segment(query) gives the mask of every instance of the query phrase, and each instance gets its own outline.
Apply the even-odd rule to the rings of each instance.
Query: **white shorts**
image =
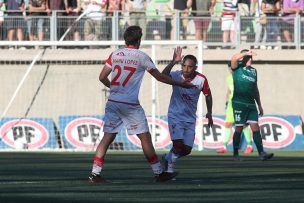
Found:
[[[183,140],[184,144],[188,146],[193,147],[193,145],[195,137],[195,130],[196,124],[191,122],[177,121],[175,120],[177,119],[171,118],[169,117],[168,119],[169,131],[170,132],[171,140],[175,140],[179,139]]]
[[[147,121],[145,113],[143,109],[140,105],[135,105],[137,106],[108,101],[105,108],[105,112],[104,123],[103,132],[110,133],[118,133],[121,129],[124,125],[125,126],[129,135],[139,134],[147,132],[149,132],[148,122]]]
[[[235,24],[234,20],[235,18],[230,15],[226,15],[228,16],[222,16],[221,21],[221,30],[224,31],[234,31],[235,29]]]

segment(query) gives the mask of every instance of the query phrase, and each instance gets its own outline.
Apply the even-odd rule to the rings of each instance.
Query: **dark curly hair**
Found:
[[[142,35],[142,29],[138,26],[129,26],[125,31],[123,36],[125,41],[126,45],[138,45],[140,42]]]
[[[198,62],[197,59],[194,55],[187,55],[185,56],[184,57],[182,61],[182,64],[184,64],[187,59],[189,59],[193,61],[196,67]]]

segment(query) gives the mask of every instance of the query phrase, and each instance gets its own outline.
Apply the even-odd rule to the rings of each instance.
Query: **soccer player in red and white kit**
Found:
[[[182,58],[182,49],[178,46],[174,51],[173,59],[161,73],[165,74],[169,76],[174,80],[191,82],[195,87],[190,89],[180,88],[174,85],[168,112],[168,122],[170,134],[173,145],[169,153],[163,155],[164,170],[169,173],[174,173],[175,164],[178,158],[189,155],[192,149],[195,137],[196,117],[197,105],[201,91],[204,94],[207,110],[206,118],[208,119],[208,126],[213,127],[212,110],[212,94],[206,77],[202,74],[196,71],[197,67],[197,60],[195,56],[191,55],[187,55]],[[171,71],[174,65],[180,62],[182,60],[182,65],[181,70]]]
[[[162,182],[165,181],[170,180],[175,177],[178,173],[169,173],[163,172],[163,168],[155,152],[152,142],[145,113],[139,102],[138,97],[140,87],[145,71],[147,71],[155,78],[161,82],[173,85],[178,85],[187,88],[195,87],[191,84],[184,81],[174,81],[169,77],[160,73],[149,56],[143,52],[139,50],[142,34],[142,29],[138,26],[129,26],[124,33],[124,38],[126,47],[118,49],[112,53],[106,61],[104,66],[100,74],[99,79],[104,85],[110,88],[110,93],[108,101],[105,108],[104,127],[103,126],[104,135],[96,150],[96,154],[94,159],[92,171],[89,177],[89,183],[95,183],[106,182],[105,178],[100,175],[105,162],[104,158],[108,148],[115,138],[117,133],[119,132],[124,125],[130,135],[136,134],[140,140],[144,154],[151,166],[155,176],[156,181]],[[111,72],[111,81],[107,78]]]

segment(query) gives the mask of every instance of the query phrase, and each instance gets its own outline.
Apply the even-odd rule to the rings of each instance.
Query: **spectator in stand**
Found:
[[[197,17],[195,19],[194,17],[195,29],[195,36],[196,40],[203,40],[204,43],[207,42],[207,38],[209,25],[212,13],[213,13],[213,10],[216,3],[216,0],[207,0],[203,1],[199,0],[193,0],[192,4],[192,8],[193,16]],[[203,45],[203,48],[207,49],[208,47],[205,45]]]
[[[81,4],[80,0],[64,0],[65,7],[66,13],[68,16],[75,17],[71,19],[68,19],[68,27],[72,25],[73,25],[70,31],[72,33],[74,41],[79,41],[81,40],[80,31],[79,27],[80,27],[79,23],[75,23],[75,21],[80,14],[81,10]]]
[[[64,26],[64,19],[63,21],[62,17],[64,13],[65,8],[64,4],[64,0],[48,0],[48,7],[50,11],[49,14],[50,16],[51,12],[55,12],[56,10],[56,16],[58,16],[57,21],[57,40],[59,40],[64,33],[64,32],[66,28]]]
[[[121,11],[123,7],[125,0],[108,0],[108,9],[107,7],[108,16],[113,16],[113,12],[116,11]]]
[[[221,25],[221,29],[223,32],[223,37],[222,35],[223,43],[223,48],[226,49],[231,47],[227,46],[228,40],[230,37],[230,41],[232,45],[233,46],[235,39],[235,18],[237,10],[237,1],[239,0],[223,0],[224,7],[223,8],[222,12]]]
[[[258,49],[258,48],[262,49],[266,49],[266,46],[264,45],[266,41],[266,23],[261,20],[261,15],[262,17],[263,13],[261,9],[262,0],[253,0],[252,4],[251,5],[252,15],[255,16],[255,24],[256,22],[255,31],[255,44],[254,49]],[[259,43],[263,43],[262,44],[261,46],[256,45]]]
[[[146,17],[145,10],[147,3],[147,1],[145,0],[125,0],[125,8],[127,12],[129,12],[130,21],[130,25],[136,25],[141,27],[142,29],[142,39],[145,40],[146,38]]]
[[[187,28],[189,20],[188,18],[189,16],[189,10],[192,6],[192,0],[174,0],[174,4],[173,7],[175,11],[175,14],[178,13],[180,14],[181,21],[180,26],[182,30],[182,39],[185,40],[187,39]],[[176,23],[174,17],[171,23],[173,29],[171,29],[171,39],[175,39],[174,33],[176,32],[175,23]],[[178,38],[177,40],[179,40]]]
[[[146,24],[148,24],[147,28],[148,27],[147,31],[148,35],[147,38],[150,37],[150,39],[170,39],[171,23],[172,13],[173,11],[172,6],[172,2],[169,0],[150,0],[147,5],[146,12],[147,18],[149,22]]]
[[[6,2],[5,0],[6,9],[8,16],[12,18],[8,18],[6,22],[8,33],[8,40],[10,41],[14,41],[15,39],[15,34],[18,41],[23,41],[24,37],[23,28],[24,30],[24,21],[23,17],[24,5],[24,1],[22,0],[7,0]],[[9,47],[9,49],[14,49],[14,47]],[[21,49],[24,49],[24,47],[21,47]]]
[[[125,5],[125,0],[108,0],[107,12],[107,16],[110,16],[106,18],[106,27],[108,31],[109,32],[105,32],[108,34],[108,39],[113,39],[111,38],[112,34],[112,21],[114,14],[115,11],[118,11],[119,21],[122,14],[122,10],[125,8],[124,3]],[[119,30],[121,30],[120,25],[120,23],[118,23],[119,25]]]
[[[263,0],[262,3],[262,9],[263,13],[265,13],[267,17],[266,30],[266,43],[273,43],[277,42],[278,32],[279,32],[278,23],[278,13],[281,9],[281,4],[280,0]],[[278,50],[279,48],[278,46],[270,45],[268,45],[267,49],[271,49]]]
[[[294,24],[296,15],[301,15],[299,14],[303,13],[304,7],[304,0],[284,0],[283,3],[283,15],[281,27],[283,31],[283,35],[284,39],[287,43],[292,43],[293,41]],[[291,49],[289,48],[294,48],[293,46],[289,46],[286,48]]]
[[[254,40],[254,29],[252,21],[252,18],[249,17],[253,14],[249,11],[251,11],[251,6],[254,0],[239,0],[238,3],[238,8],[241,19],[240,25],[241,35],[246,36],[246,42],[253,42]]]
[[[45,33],[44,30],[45,18],[42,18],[47,15],[47,12],[48,8],[46,0],[30,0],[29,3],[29,15],[34,17],[29,19],[28,18],[27,24],[28,22],[28,29],[29,39],[30,41],[34,41],[35,39],[36,34],[37,34],[38,40],[43,42]],[[34,32],[37,31],[37,33]]]
[[[85,40],[101,40],[101,37],[103,29],[103,25],[105,22],[106,11],[106,7],[107,3],[106,0],[85,0],[86,7],[85,12],[87,13],[86,16],[87,17],[84,24],[84,30]]]

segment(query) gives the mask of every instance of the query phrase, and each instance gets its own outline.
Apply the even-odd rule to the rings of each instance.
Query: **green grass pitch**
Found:
[[[0,152],[0,203],[22,203],[26,202],[37,203],[52,203],[61,202],[78,203],[83,202],[87,203],[94,202],[102,203],[106,202],[121,203],[155,203],[167,202],[173,203],[212,202],[247,202],[285,202],[304,202],[304,151],[275,151],[275,157],[271,160],[262,162],[258,159],[256,152],[249,156],[242,155],[242,162],[233,162],[231,153],[220,155],[211,151],[195,152],[191,155],[178,161],[177,169],[180,173],[176,180],[165,183],[157,183],[153,182],[152,172],[141,152],[116,152],[110,151],[106,158],[103,174],[111,183],[95,185],[88,184],[88,176],[91,170],[94,153],[66,152]],[[164,152],[158,152],[159,156]]]

